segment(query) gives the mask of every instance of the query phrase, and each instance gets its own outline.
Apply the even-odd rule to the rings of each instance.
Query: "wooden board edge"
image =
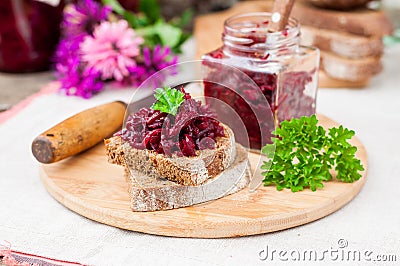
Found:
[[[116,219],[103,209],[96,206],[92,206],[89,213],[82,201],[73,197],[64,196],[61,188],[57,187],[53,181],[47,175],[45,169],[46,165],[40,165],[40,177],[46,189],[56,200],[69,209],[85,217],[104,224],[110,224],[105,219],[113,220],[113,226],[123,229],[131,230],[144,233],[167,236],[179,237],[202,238],[222,238],[255,235],[268,233],[298,226],[312,222],[327,216],[341,208],[352,200],[361,190],[366,181],[368,168],[365,164],[365,170],[361,179],[353,184],[353,188],[344,194],[344,198],[338,202],[335,198],[330,199],[333,201],[333,207],[327,209],[328,203],[319,205],[306,213],[290,213],[290,215],[285,215],[275,216],[273,222],[270,217],[266,218],[264,217],[256,219],[251,225],[254,228],[250,231],[248,227],[245,233],[238,232],[237,225],[230,222],[209,223],[207,227],[199,231],[197,223],[190,226],[183,224],[185,226],[181,231],[177,230],[174,231],[164,230],[159,231],[160,227],[153,226],[153,230],[144,229],[140,223],[135,223],[135,220],[128,220],[122,216]],[[362,153],[364,152],[365,160],[368,160],[367,154],[365,148],[357,137],[353,141],[363,148]],[[242,226],[249,226],[246,222]],[[220,230],[222,226],[225,230]]]

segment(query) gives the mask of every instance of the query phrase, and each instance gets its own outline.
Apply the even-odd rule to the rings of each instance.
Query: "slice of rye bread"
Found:
[[[105,140],[108,162],[124,166],[126,178],[129,185],[129,192],[131,200],[131,209],[134,211],[149,211],[166,210],[189,206],[217,199],[224,196],[234,193],[244,188],[249,184],[251,175],[247,150],[237,143],[235,146],[236,155],[230,166],[219,174],[209,179],[201,185],[195,186],[187,186],[178,184],[161,177],[150,159],[148,150],[139,150],[132,147],[118,136]],[[139,168],[140,171],[134,170]]]
[[[320,68],[318,79],[318,84],[319,88],[363,88],[367,86],[368,86],[370,79],[360,80],[362,81],[351,81],[341,80],[333,78],[328,75],[322,70]]]
[[[349,81],[356,82],[367,80],[372,76],[377,74],[382,71],[382,65],[380,57],[370,57],[355,59],[351,59],[340,57],[334,54],[329,52],[321,51],[320,69],[324,70],[327,75],[336,79]]]
[[[298,20],[303,25],[312,26],[317,28],[334,30],[364,36],[383,36],[392,34],[393,30],[393,25],[383,11],[375,10],[371,10],[366,8],[362,8],[351,11],[338,11],[319,8],[303,1],[297,0],[294,6],[291,15]]]
[[[301,45],[315,46],[321,50],[331,52],[339,56],[349,58],[377,57],[382,55],[384,46],[381,37],[377,36],[366,37],[332,30],[320,29],[309,26],[301,26]]]
[[[323,8],[328,8],[333,9],[344,10],[365,6],[365,4],[372,0],[308,0],[308,2],[316,6]]]
[[[215,149],[208,149],[200,151],[196,151],[197,156],[189,157],[179,157],[175,155],[168,157],[150,150],[146,150],[146,155],[151,163],[153,168],[156,170],[158,175],[182,185],[189,185],[191,186],[203,184],[207,179],[212,178],[220,173],[231,165],[235,157],[235,140],[234,135],[231,129],[225,125],[221,124],[224,128],[225,136],[216,138]],[[142,167],[141,162],[132,161],[131,169],[138,171],[142,171]],[[109,142],[106,140],[105,144],[107,148]]]
[[[175,182],[182,185],[200,185],[210,178],[212,178],[219,174],[227,168],[233,163],[235,156],[235,138],[231,129],[225,125],[221,124],[224,128],[225,136],[216,138],[215,149],[208,149],[200,151],[196,151],[197,156],[193,157],[179,157],[175,156],[169,157],[157,153],[153,151],[148,151],[148,156],[159,175],[160,175],[171,181]],[[135,169],[140,171],[140,167]]]

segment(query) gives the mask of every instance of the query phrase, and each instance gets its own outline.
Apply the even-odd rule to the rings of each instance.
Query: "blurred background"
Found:
[[[29,95],[37,91],[51,80],[55,80],[52,70],[52,57],[60,36],[60,23],[62,19],[62,13],[64,6],[73,1],[63,0],[0,0],[0,111],[6,110]],[[197,16],[226,10],[238,4],[239,0],[159,0],[162,15],[168,20],[181,15],[188,9],[193,10],[194,16],[191,22],[186,26],[187,30],[192,31],[195,20]],[[392,21],[394,28],[400,28],[400,0],[383,0],[371,2],[369,7],[382,9]],[[127,9],[137,12],[139,0],[118,0]],[[212,30],[222,33],[222,28],[212,29],[208,28],[202,28],[203,33]]]
[[[60,36],[60,26],[63,8],[67,3],[80,1],[56,0],[0,0],[0,111],[4,111],[19,101],[38,90],[50,81],[55,79],[50,70],[52,66],[52,56]],[[159,0],[162,14],[167,20],[180,15],[189,8],[193,10],[195,14],[202,14],[224,10],[235,4],[236,0]],[[119,2],[127,9],[137,12],[139,0],[121,0]],[[186,28],[192,30],[193,23],[191,21]]]

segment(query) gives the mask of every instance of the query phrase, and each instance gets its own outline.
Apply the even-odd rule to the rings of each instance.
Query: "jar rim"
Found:
[[[253,12],[240,14],[227,19],[224,24],[224,30],[222,37],[224,50],[228,53],[238,51],[244,56],[249,56],[258,55],[264,58],[269,54],[271,59],[276,56],[283,54],[287,54],[297,49],[299,45],[300,31],[300,25],[296,19],[290,17],[287,25],[284,30],[270,33],[268,25],[273,13],[267,12]]]
[[[239,29],[232,27],[232,23],[233,23],[237,20],[244,19],[248,18],[249,21],[253,20],[258,17],[268,21],[273,17],[271,12],[250,12],[248,13],[244,13],[232,16],[225,20],[224,25],[224,29],[230,32],[235,33],[244,33],[242,28]],[[255,31],[254,34],[268,34],[268,36],[277,36],[282,34],[281,30],[280,32],[269,32],[267,26],[268,22],[267,22],[265,27],[260,27],[256,25],[254,28],[250,28],[246,31]],[[289,32],[287,33],[300,31],[300,24],[298,20],[290,16],[286,29]]]

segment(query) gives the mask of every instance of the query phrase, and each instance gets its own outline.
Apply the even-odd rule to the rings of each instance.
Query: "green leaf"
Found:
[[[184,12],[181,17],[173,20],[169,23],[165,22],[162,17],[160,12],[160,8],[157,0],[140,0],[139,7],[140,13],[136,14],[124,9],[122,5],[116,0],[102,0],[102,3],[111,7],[114,12],[124,18],[136,32],[144,38],[144,45],[152,49],[156,44],[160,44],[163,46],[169,46],[172,50],[173,53],[181,53],[181,46],[192,34],[184,32],[181,28],[189,22],[193,15],[193,11],[189,9]]]
[[[275,145],[271,144],[267,145],[266,144],[263,148],[262,146],[261,152],[267,156],[268,158],[272,159],[275,152]]]
[[[177,46],[180,40],[182,34],[182,30],[179,28],[173,26],[162,21],[158,21],[155,26],[154,32],[155,30],[155,32],[159,37],[163,46],[166,46],[173,47]]]
[[[156,110],[158,110],[162,112],[171,114],[175,116],[178,110],[179,106],[183,103],[184,99],[184,93],[176,89],[174,89],[169,87],[166,87],[162,88],[157,88],[155,91],[154,97],[158,100],[151,106],[151,109]]]
[[[315,115],[308,117],[294,118],[289,121],[283,121],[280,126],[272,133],[277,137],[272,139],[273,144],[268,144],[261,149],[262,153],[266,155],[268,159],[260,168],[265,171],[261,173],[264,177],[263,182],[265,186],[275,184],[278,191],[287,188],[294,192],[300,191],[305,188],[309,188],[313,191],[324,187],[323,183],[332,180],[331,170],[336,171],[336,179],[345,182],[354,182],[363,176],[358,172],[365,170],[361,163],[355,156],[357,148],[348,142],[353,136],[355,132],[341,126],[329,129],[328,133],[323,127],[318,125],[318,121]]]
[[[181,48],[184,43],[192,36],[190,33],[182,32],[181,38],[180,39],[178,43],[175,47],[172,47],[172,52],[176,54],[180,54],[182,53],[182,49]]]
[[[120,15],[123,15],[125,11],[125,10],[120,4],[118,1],[119,0],[102,0],[103,5],[107,5],[111,7],[114,12]]]
[[[129,11],[124,9],[122,5],[117,1],[119,0],[102,0],[102,3],[111,7],[114,12],[120,15],[129,23],[131,27],[135,28],[139,26],[140,26],[139,20],[135,14]]]
[[[145,38],[148,37],[152,37],[150,36],[156,34],[156,31],[154,26],[146,26],[148,27],[143,27],[136,30],[137,33]]]
[[[392,46],[396,44],[400,43],[400,29],[396,29],[393,33],[392,35],[388,36],[383,36],[383,39],[382,39],[385,46]]]
[[[160,20],[155,25],[139,28],[135,31],[145,39],[145,44],[146,44],[152,47],[156,44],[160,43],[164,46],[168,46],[172,48],[178,47],[182,44],[181,42],[182,34],[183,34],[182,30],[178,28],[164,22]]]
[[[140,23],[136,15],[131,12],[127,11],[124,11],[123,14],[124,19],[127,21],[132,28],[137,28],[140,24]]]
[[[188,24],[191,20],[193,18],[194,12],[192,9],[186,9],[179,18],[175,18],[170,21],[171,24],[176,27],[181,28],[182,28]]]
[[[139,10],[144,13],[151,23],[155,23],[157,21],[161,19],[161,15],[159,5],[157,1],[158,0],[140,0],[139,6]]]

